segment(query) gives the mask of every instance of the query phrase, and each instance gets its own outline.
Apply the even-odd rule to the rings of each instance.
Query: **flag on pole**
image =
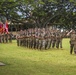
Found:
[[[8,21],[6,19],[5,26],[5,32],[8,33]]]
[[[1,18],[0,25],[0,33],[8,33],[8,22],[6,18],[7,17],[2,16]]]
[[[8,24],[7,19],[6,21],[3,25],[3,31],[4,33],[8,33]]]
[[[0,24],[0,33],[3,33],[3,25],[1,21]]]

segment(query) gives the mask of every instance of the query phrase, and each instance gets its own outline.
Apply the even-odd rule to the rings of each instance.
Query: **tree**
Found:
[[[62,28],[62,27],[65,28],[75,28],[76,20],[75,22],[76,16],[76,2],[73,0],[9,0],[5,1],[7,0],[2,0],[2,2],[0,2],[0,15],[3,16],[4,16],[13,23],[16,24],[14,23],[18,24],[22,24],[25,25],[26,23],[26,22],[33,25],[30,26],[33,27],[31,26],[35,27],[45,27],[49,24],[50,25],[54,25],[54,26]]]

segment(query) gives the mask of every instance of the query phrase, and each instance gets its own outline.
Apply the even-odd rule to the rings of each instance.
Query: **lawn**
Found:
[[[50,48],[49,50],[41,50],[43,51],[38,50],[34,50],[23,47],[19,47],[16,45],[16,41],[13,41],[13,43],[4,44],[0,44],[0,61],[6,64],[5,66],[0,66],[0,75],[76,75],[76,55],[74,53],[71,55],[70,56],[69,47],[69,39],[63,39],[63,50],[61,49],[54,49]]]

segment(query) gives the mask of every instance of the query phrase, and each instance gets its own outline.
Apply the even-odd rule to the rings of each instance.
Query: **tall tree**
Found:
[[[34,26],[41,27],[45,27],[49,24],[52,25],[56,25],[58,27],[71,28],[75,28],[76,20],[75,22],[76,16],[76,4],[75,0],[9,0],[5,1],[7,0],[2,0],[0,3],[0,15],[3,16],[4,16],[9,20],[14,23],[16,23],[20,24],[20,23],[25,25],[26,21],[27,22],[34,25]]]

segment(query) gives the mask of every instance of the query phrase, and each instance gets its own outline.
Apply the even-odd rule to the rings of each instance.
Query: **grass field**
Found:
[[[23,47],[19,47],[16,45],[16,41],[13,41],[13,43],[4,44],[0,44],[0,62],[2,62],[6,64],[6,66],[0,66],[0,75],[76,75],[76,55],[74,53],[71,55],[70,56],[69,47],[69,39],[63,39],[63,50],[59,49],[51,49],[51,48],[48,50],[41,50],[43,51],[37,50],[33,50]]]

